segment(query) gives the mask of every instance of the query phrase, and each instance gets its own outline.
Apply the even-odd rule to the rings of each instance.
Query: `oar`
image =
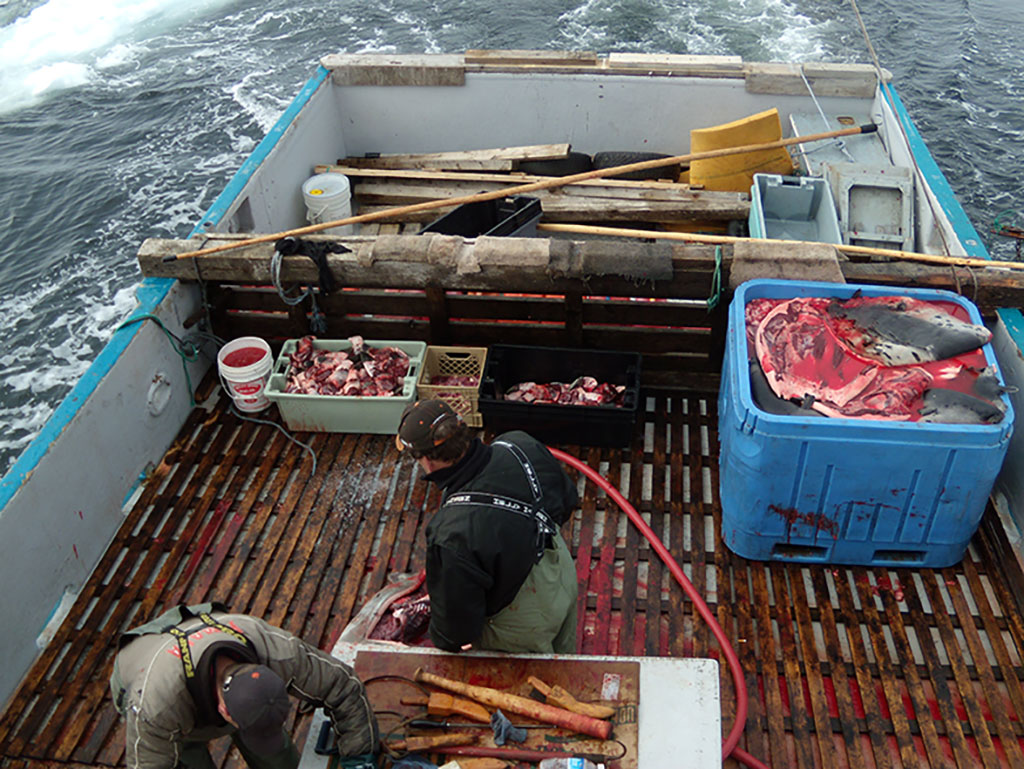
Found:
[[[164,262],[197,257],[291,237],[313,233],[340,226],[371,221],[445,207],[497,199],[538,190],[554,188],[577,182],[705,159],[767,150],[798,144],[853,135],[877,132],[877,126],[872,123],[860,126],[757,144],[733,147],[661,158],[588,171],[492,191],[407,205],[349,217],[220,245],[191,252],[164,256]]]
[[[551,232],[573,233],[617,237],[672,240],[714,244],[726,244],[748,242],[761,242],[781,245],[802,246],[823,244],[801,241],[697,234],[585,225],[542,223],[536,229]],[[997,261],[974,257],[937,255],[844,244],[829,244],[843,253],[882,256],[905,260],[956,266],[1018,270],[1024,269],[1024,262]]]

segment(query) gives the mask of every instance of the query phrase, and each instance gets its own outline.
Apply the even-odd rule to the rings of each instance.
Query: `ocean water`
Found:
[[[741,55],[746,60],[870,61],[850,0],[381,0],[375,3],[337,0],[0,0],[0,323],[0,474],[5,473],[91,362],[118,323],[130,312],[139,275],[134,256],[144,237],[185,237],[315,68],[320,55],[330,52],[454,52],[472,48],[533,48]],[[858,5],[881,64],[895,74],[900,95],[994,258],[1015,258],[1014,243],[988,232],[1000,211],[1023,209],[1024,111],[1020,75],[1024,57],[1024,3],[1019,0],[859,0]],[[1003,216],[1022,224],[1018,213]]]

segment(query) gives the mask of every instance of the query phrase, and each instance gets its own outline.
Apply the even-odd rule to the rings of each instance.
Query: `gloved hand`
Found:
[[[357,755],[344,757],[339,757],[337,764],[340,769],[376,769],[377,765],[377,756],[373,753],[366,753]]]

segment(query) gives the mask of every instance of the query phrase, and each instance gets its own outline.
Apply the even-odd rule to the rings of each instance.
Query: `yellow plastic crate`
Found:
[[[417,398],[422,399],[440,399],[445,401],[458,413],[470,427],[481,427],[484,421],[478,409],[480,380],[482,379],[487,353],[486,347],[427,346],[417,383]],[[436,376],[452,376],[450,375],[473,376],[477,378],[477,386],[430,385],[431,379]]]

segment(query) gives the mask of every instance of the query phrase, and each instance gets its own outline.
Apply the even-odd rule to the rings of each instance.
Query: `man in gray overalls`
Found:
[[[459,415],[442,400],[423,400],[407,406],[397,430],[396,447],[417,459],[428,480],[442,487],[444,501],[426,529],[426,581],[431,603],[430,637],[435,646],[451,651],[472,647],[507,652],[576,653],[577,583],[575,564],[559,529],[579,502],[576,486],[544,445],[521,430],[504,433],[487,446],[472,434]]]
[[[128,769],[216,769],[205,744],[211,739],[229,734],[252,769],[295,769],[300,758],[283,726],[290,711],[289,693],[311,705],[322,706],[332,722],[342,767],[369,769],[378,750],[378,726],[364,687],[350,667],[281,629],[249,615],[229,613],[215,603],[196,606],[179,606],[122,636],[110,681],[115,707],[126,719],[126,761]]]

